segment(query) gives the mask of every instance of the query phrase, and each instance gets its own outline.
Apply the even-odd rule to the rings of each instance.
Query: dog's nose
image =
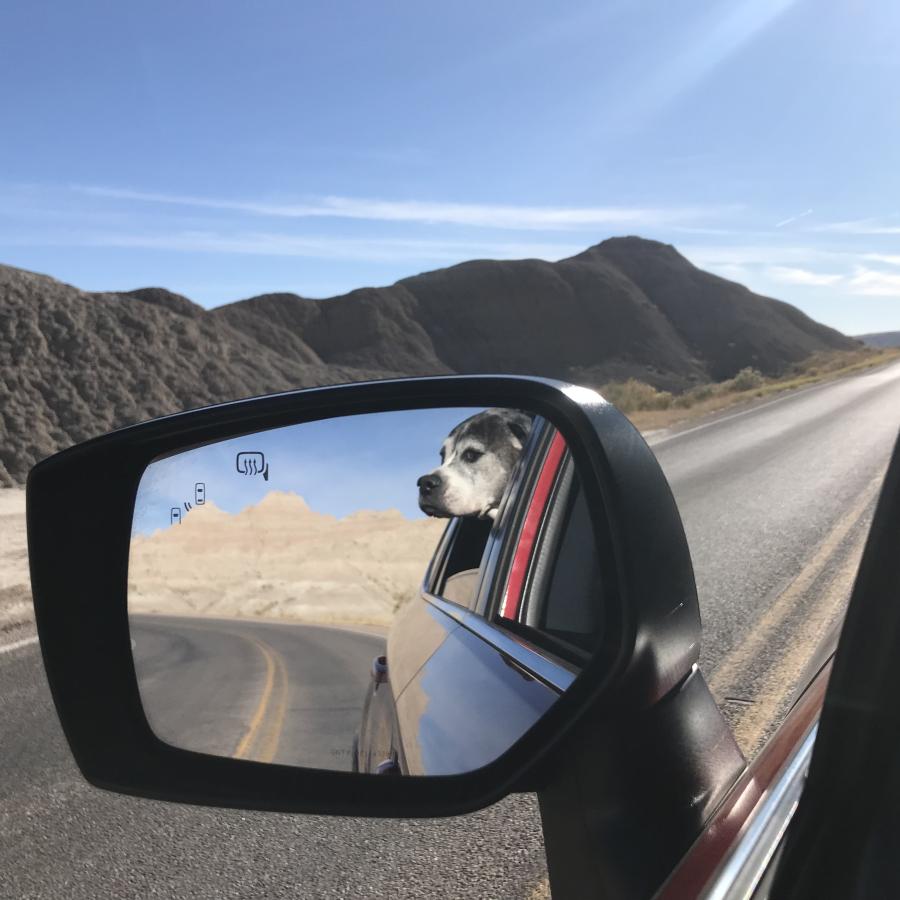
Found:
[[[434,474],[429,474],[418,478],[417,485],[422,496],[427,496],[437,489],[441,486],[441,480],[439,476]]]

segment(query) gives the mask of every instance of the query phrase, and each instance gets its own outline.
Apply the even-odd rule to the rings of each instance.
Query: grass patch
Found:
[[[783,375],[776,378],[765,377],[754,368],[741,369],[733,378],[717,383],[702,384],[680,394],[657,390],[649,384],[633,379],[623,382],[612,382],[600,388],[603,396],[628,415],[638,428],[647,430],[670,427],[742,403],[868,370],[900,359],[900,348],[865,348],[847,351],[820,352],[794,365]]]

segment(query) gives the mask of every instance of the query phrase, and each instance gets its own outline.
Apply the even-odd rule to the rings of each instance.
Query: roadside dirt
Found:
[[[25,492],[23,488],[0,489],[0,638],[33,621],[33,613],[30,589],[25,521]]]

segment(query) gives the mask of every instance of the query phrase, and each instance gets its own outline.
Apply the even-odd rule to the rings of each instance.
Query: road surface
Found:
[[[545,870],[536,804],[531,795],[517,796],[478,814],[441,821],[369,821],[196,809],[115,796],[87,787],[77,775],[51,707],[35,644],[24,639],[0,655],[0,835],[0,898],[148,898],[412,897],[483,898],[528,897]],[[703,668],[745,747],[751,750],[762,740],[812,655],[818,638],[839,618],[870,517],[878,480],[886,465],[900,422],[900,365],[811,389],[672,435],[657,435],[651,442],[674,488],[694,556],[704,622]]]
[[[874,508],[875,501],[900,425],[900,366],[896,365],[859,377],[823,384],[670,436],[652,437],[650,442],[672,486],[684,522],[695,569],[703,621],[701,665],[719,702],[736,726],[738,739],[748,753],[756,750],[778,716],[822,637],[843,612]]]
[[[207,753],[262,761],[350,771],[352,739],[358,728],[373,659],[384,653],[384,636],[360,629],[208,618],[132,615],[130,619],[133,650],[145,710],[156,734],[173,745]]]

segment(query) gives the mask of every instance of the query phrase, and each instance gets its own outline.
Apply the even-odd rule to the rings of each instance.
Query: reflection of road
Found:
[[[351,743],[359,723],[373,657],[384,653],[384,639],[378,634],[346,628],[222,619],[138,615],[130,617],[135,660],[146,713],[157,735],[171,744],[217,755],[326,768],[349,769]]]

